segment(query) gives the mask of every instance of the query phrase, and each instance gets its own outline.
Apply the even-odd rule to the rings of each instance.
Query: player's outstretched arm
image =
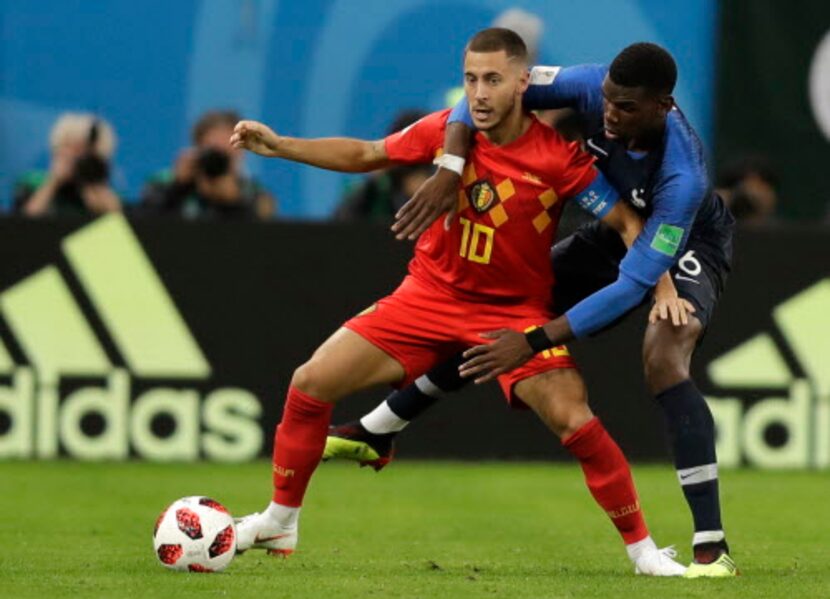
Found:
[[[660,280],[666,300],[657,314],[665,319],[671,311],[672,303],[679,311],[680,304],[691,313],[695,309],[677,298],[676,290],[670,279],[666,279],[671,260],[649,248],[649,243],[640,236],[647,226],[635,212],[621,201],[603,176],[599,175],[574,198],[578,205],[618,231],[629,250],[621,265],[618,279],[580,302],[565,314],[526,334],[507,329],[503,329],[483,334],[483,338],[493,340],[488,344],[478,345],[464,352],[465,361],[459,368],[462,377],[474,377],[477,384],[484,383],[523,364],[537,353],[599,330],[638,304],[649,290]],[[679,312],[671,314],[675,325],[682,324],[684,317]]]
[[[665,271],[658,281],[654,291],[654,304],[648,318],[652,324],[660,320],[670,319],[674,326],[688,325],[688,315],[697,311],[692,304],[679,296],[668,271]],[[645,227],[645,221],[630,206],[623,202],[619,202],[601,219],[618,233],[629,250]]]
[[[445,153],[435,161],[439,167],[433,175],[425,181],[412,197],[400,209],[395,216],[396,220],[391,227],[398,240],[415,240],[440,216],[446,214],[444,227],[448,229],[454,215],[457,204],[457,191],[471,144],[473,130],[463,122],[452,122],[452,116],[446,127],[443,149]]]
[[[329,170],[344,172],[366,172],[390,166],[392,162],[388,157],[383,140],[370,141],[348,138],[329,138],[309,139],[295,138],[279,135],[269,127],[256,121],[239,121],[230,140],[233,147],[246,149],[262,156],[278,158],[307,164]]]

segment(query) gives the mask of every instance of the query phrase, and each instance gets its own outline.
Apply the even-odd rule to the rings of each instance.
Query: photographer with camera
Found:
[[[163,171],[150,179],[142,192],[142,213],[147,214],[177,215],[186,218],[245,219],[251,220],[271,218],[275,211],[275,199],[264,188],[251,178],[243,174],[242,163],[243,152],[230,146],[229,140],[240,117],[235,111],[210,111],[201,116],[194,126],[192,132],[193,146],[183,150],[178,157],[172,170]]]
[[[780,206],[779,187],[779,180],[774,167],[768,158],[760,155],[749,155],[727,163],[719,174],[716,187],[718,192],[737,221],[745,225],[755,226],[775,223],[778,218],[777,211]]]
[[[120,210],[122,202],[109,185],[110,160],[114,152],[116,141],[112,126],[104,120],[91,114],[79,113],[65,113],[58,118],[50,133],[51,162],[48,172],[34,171],[25,174],[18,179],[13,192],[15,211],[28,216],[97,214]]]

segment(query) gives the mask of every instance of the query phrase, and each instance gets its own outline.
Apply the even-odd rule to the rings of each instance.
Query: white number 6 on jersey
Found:
[[[694,250],[690,250],[682,256],[678,263],[679,268],[688,275],[693,277],[699,275],[702,271],[702,267],[698,259],[693,255],[695,254]]]

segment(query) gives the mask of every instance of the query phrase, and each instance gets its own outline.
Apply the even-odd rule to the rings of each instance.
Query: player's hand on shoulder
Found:
[[[278,148],[280,136],[268,126],[260,122],[248,120],[238,122],[234,129],[234,132],[230,139],[231,147],[245,149],[260,155],[268,157],[274,157],[278,155]]]
[[[391,228],[398,240],[415,240],[432,225],[435,220],[446,213],[445,222],[445,230],[449,228],[454,217],[457,204],[457,192],[460,176],[451,170],[440,168],[425,181],[412,197],[400,209],[395,216],[396,221]]]
[[[656,297],[649,315],[649,323],[654,324],[661,320],[670,320],[674,326],[684,326],[688,324],[689,320],[689,315],[696,311],[695,307],[687,300],[674,295],[670,296]]]

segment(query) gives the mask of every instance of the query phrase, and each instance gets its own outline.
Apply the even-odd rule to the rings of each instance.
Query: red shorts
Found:
[[[396,290],[347,322],[343,326],[359,334],[398,361],[405,369],[405,378],[396,386],[405,387],[433,367],[465,349],[486,342],[479,334],[504,327],[523,332],[552,320],[552,313],[542,307],[522,304],[500,305],[463,300],[443,290],[407,276]],[[520,367],[499,376],[498,381],[510,405],[514,407],[525,407],[514,395],[513,388],[519,381],[550,370],[577,367],[565,345],[538,354]]]

